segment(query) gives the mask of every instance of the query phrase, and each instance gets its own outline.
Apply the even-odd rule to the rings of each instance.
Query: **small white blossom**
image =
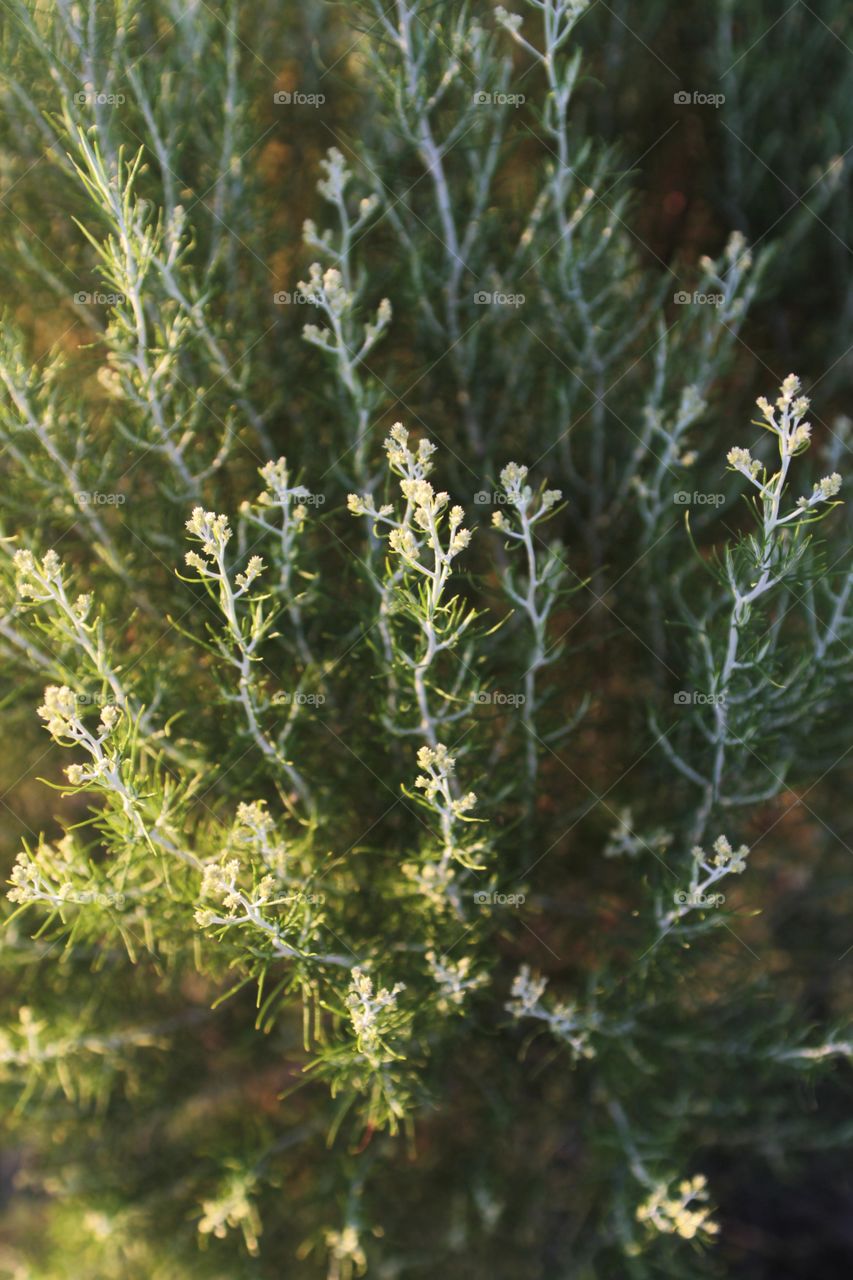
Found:
[[[445,1012],[461,1006],[470,992],[483,986],[489,981],[485,974],[471,975],[473,960],[471,956],[466,956],[454,963],[445,956],[439,957],[434,950],[427,950],[425,957],[431,973],[440,990],[441,997],[437,1005],[440,1011]]]
[[[405,984],[397,983],[392,989],[384,988],[375,991],[372,979],[358,967],[353,967],[350,985],[345,1001],[353,1029],[356,1035],[360,1049],[371,1059],[376,1059],[381,1049],[383,1025],[387,1013],[396,1009],[398,996],[405,988]]]
[[[702,1234],[712,1237],[718,1233],[719,1225],[710,1218],[711,1210],[704,1202],[708,1199],[707,1180],[702,1174],[681,1182],[675,1190],[670,1190],[670,1185],[664,1181],[656,1185],[648,1197],[636,1210],[636,1220],[666,1234],[676,1234],[684,1239],[691,1240]]]

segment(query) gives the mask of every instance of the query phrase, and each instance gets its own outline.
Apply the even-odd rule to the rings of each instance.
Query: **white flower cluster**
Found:
[[[511,1000],[507,1007],[516,1017],[532,1015],[538,1007],[548,985],[548,979],[540,974],[533,972],[527,964],[521,966],[520,970],[513,980],[511,991]]]
[[[707,1181],[705,1175],[697,1175],[691,1179],[681,1181],[675,1189],[670,1190],[670,1184],[665,1182],[657,1184],[648,1197],[636,1210],[637,1221],[648,1225],[665,1234],[676,1234],[689,1241],[703,1235],[712,1238],[719,1232],[719,1225],[711,1219],[711,1209],[704,1202],[708,1200]]]
[[[511,462],[501,470],[500,481],[507,498],[508,506],[515,511],[521,530],[515,530],[503,512],[494,512],[492,519],[493,526],[508,536],[520,540],[524,540],[524,528],[532,526],[547,516],[562,498],[562,491],[557,489],[541,489],[537,494],[527,482],[528,466]]]
[[[432,457],[436,451],[436,446],[425,436],[418,441],[416,450],[412,450],[409,444],[409,433],[399,421],[393,425],[384,445],[390,469],[397,475],[408,481],[423,481],[432,471]],[[393,504],[385,504],[377,509],[369,495],[361,496],[350,494],[347,501],[350,512],[357,516],[368,515],[381,522],[396,526],[398,521],[390,519],[394,510]]]
[[[66,833],[54,846],[41,842],[37,855],[33,856],[26,848],[19,851],[9,877],[12,888],[6,893],[10,901],[21,903],[44,901],[57,905],[67,902],[75,888],[75,870],[79,863],[72,833]]]
[[[287,849],[285,843],[279,837],[274,819],[267,809],[265,800],[248,803],[238,803],[233,828],[233,840],[235,845],[244,848],[257,855],[271,872],[282,878],[287,864]]]
[[[727,836],[721,835],[713,842],[713,857],[710,861],[716,869],[727,874],[729,873],[742,874],[746,868],[746,858],[749,852],[748,846],[742,844],[735,852]],[[690,852],[700,867],[706,868],[706,858],[703,850],[697,846]]]
[[[258,470],[266,488],[257,497],[257,505],[263,507],[276,507],[288,512],[297,524],[301,524],[307,517],[307,507],[304,500],[311,498],[311,491],[303,484],[292,485],[286,457],[281,456],[277,460],[268,462]],[[244,504],[241,510],[247,511],[251,504]]]
[[[195,913],[196,922],[203,927],[236,922],[260,922],[260,909],[269,903],[276,891],[276,879],[271,875],[263,877],[248,895],[237,885],[242,870],[239,859],[230,859],[224,863],[210,863],[205,866],[199,891],[201,898],[216,900],[225,910],[225,916],[206,906],[199,907]]]
[[[315,944],[324,924],[323,895],[306,892],[303,883],[284,884],[283,871],[285,850],[274,843],[274,827],[261,802],[239,806],[233,832],[234,842],[251,846],[249,860],[229,856],[230,848],[220,859],[204,863],[198,893],[199,903],[193,916],[201,929],[242,929],[251,939],[252,950],[267,951],[280,958],[315,962],[351,968],[349,957],[315,951]],[[259,852],[265,865],[255,866],[252,856]]]
[[[313,323],[304,324],[302,332],[303,338],[312,344],[337,355],[349,368],[361,363],[388,327],[392,318],[392,307],[389,299],[383,298],[377,308],[374,318],[365,324],[363,340],[357,352],[348,351],[343,326],[355,303],[355,294],[347,288],[341,271],[335,265],[325,268],[319,263],[313,263],[309,269],[309,281],[299,281],[298,287],[326,316],[331,327],[325,329]]]
[[[325,1233],[325,1242],[329,1257],[328,1280],[347,1280],[355,1274],[362,1277],[367,1271],[367,1257],[360,1243],[360,1239],[357,1229],[352,1225],[345,1225],[342,1230],[328,1229]]]
[[[238,804],[235,819],[235,833],[238,839],[244,839],[263,848],[267,847],[270,833],[274,830],[274,820],[268,811],[264,799],[248,803],[242,802]]]
[[[49,549],[39,562],[29,550],[21,549],[16,552],[13,558],[13,563],[21,578],[18,585],[19,594],[25,598],[40,599],[39,588],[45,588],[48,584],[60,581],[62,577],[62,563],[58,555],[53,549]]]
[[[185,562],[198,571],[202,577],[222,580],[225,576],[224,552],[233,534],[227,516],[196,507],[186,525],[189,535],[202,543],[202,556],[193,550],[185,554]],[[244,594],[264,570],[265,566],[260,556],[252,554],[244,571],[236,575],[235,580],[238,590],[234,595],[235,599]]]
[[[454,868],[449,861],[430,861],[425,863],[413,862],[403,863],[401,867],[402,874],[418,893],[434,908],[441,913],[451,908],[459,909],[460,896]]]
[[[475,793],[454,794],[454,773],[456,761],[444,744],[439,743],[434,748],[424,744],[417,752],[417,763],[422,772],[415,778],[415,785],[423,794],[424,801],[438,817],[441,837],[441,860],[433,875],[434,889],[446,876],[446,872],[454,862],[469,869],[482,870],[482,865],[476,860],[483,848],[482,843],[475,840],[463,840],[458,825],[479,821],[470,815],[478,800]],[[455,885],[449,883],[447,887],[454,901],[458,901]]]
[[[828,502],[840,492],[842,479],[839,473],[835,472],[814,483],[812,494],[808,497],[802,496],[797,500],[798,508],[806,509],[824,502]]]
[[[257,1177],[253,1172],[240,1170],[231,1174],[219,1195],[202,1202],[202,1214],[196,1230],[202,1235],[212,1235],[217,1239],[225,1239],[229,1229],[238,1229],[242,1232],[247,1251],[252,1258],[259,1255],[259,1237],[261,1233],[261,1223],[258,1211],[251,1197],[257,1186]]]
[[[796,375],[790,374],[785,378],[774,406],[766,397],[758,397],[757,404],[763,416],[762,426],[776,435],[781,463],[779,471],[769,477],[759,460],[753,458],[749,449],[734,446],[727,454],[729,469],[744,475],[772,508],[773,527],[797,520],[806,512],[817,506],[831,501],[840,491],[842,479],[836,471],[814,483],[812,494],[798,498],[795,510],[783,517],[779,517],[778,508],[790,461],[808,448],[811,442],[812,424],[804,419],[810,405],[808,398],[800,394],[801,384]]]
[[[444,491],[437,492],[426,478],[432,468],[431,459],[436,447],[423,437],[414,451],[410,446],[408,432],[400,422],[393,426],[385,443],[386,454],[391,470],[401,477],[400,488],[407,505],[402,519],[395,518],[393,504],[384,504],[377,509],[370,495],[348,495],[348,509],[356,516],[366,515],[390,527],[389,546],[411,566],[435,582],[445,580],[452,560],[470,544],[471,532],[461,527],[465,516],[462,507],[455,505],[447,511],[450,496]],[[446,514],[448,519],[449,535],[446,546],[441,542],[440,527]],[[425,545],[433,552],[433,564],[429,566],[423,563],[421,558]]]
[[[93,596],[89,593],[81,593],[72,601],[67,597],[64,576],[64,566],[58,555],[53,549],[49,549],[39,561],[29,550],[21,549],[14,554],[13,562],[18,574],[17,591],[20,598],[38,604],[54,603],[71,624],[77,638],[82,639],[92,610]]]
[[[382,1039],[386,1026],[387,1015],[397,1009],[397,997],[405,988],[405,984],[397,983],[392,989],[382,988],[375,992],[372,979],[358,967],[353,967],[348,993],[344,999],[360,1050],[376,1066],[381,1060],[384,1048]]]
[[[424,792],[425,798],[432,802],[439,796],[453,817],[459,817],[470,811],[475,806],[477,797],[472,791],[459,798],[453,798],[450,792],[449,781],[455,770],[456,758],[450,755],[447,747],[441,743],[434,748],[425,745],[418,750],[417,759],[419,768],[424,771],[416,778],[415,785]]]
[[[440,996],[437,1006],[442,1013],[460,1009],[468,993],[484,986],[488,981],[486,974],[471,974],[473,960],[472,956],[465,956],[457,962],[451,962],[447,956],[438,956],[434,950],[429,949],[425,956],[431,974],[439,988]]]
[[[104,750],[104,745],[114,732],[121,718],[121,709],[110,702],[102,707],[96,732],[92,732],[83,722],[79,714],[77,694],[67,686],[51,686],[45,688],[44,703],[36,710],[45,723],[45,728],[60,745],[81,745],[93,759],[90,765],[72,764],[64,770],[72,786],[81,786],[94,781],[110,781],[116,769],[115,752]]]
[[[616,825],[611,831],[603,852],[605,858],[625,857],[632,859],[645,852],[651,850],[660,855],[673,843],[673,835],[659,828],[646,835],[637,834],[632,808],[624,807],[618,812]]]
[[[587,1059],[594,1058],[596,1051],[590,1041],[590,1034],[599,1028],[600,1020],[597,1012],[580,1012],[576,1005],[561,1002],[549,1007],[542,1003],[549,979],[533,972],[527,964],[521,966],[511,985],[510,999],[504,1007],[518,1019],[529,1017],[544,1022],[555,1037],[569,1046],[574,1057]]]
[[[190,519],[186,521],[186,527],[191,536],[201,541],[204,554],[211,559],[216,559],[228,543],[232,535],[228,519],[225,515],[204,510],[200,505],[193,509]]]
[[[326,200],[340,208],[343,204],[346,189],[352,176],[351,171],[347,168],[345,158],[338,148],[330,147],[319,163],[324,176],[317,182],[317,190]],[[306,219],[303,225],[303,232],[306,243],[329,250],[330,244],[328,237],[319,240],[315,223],[310,219]],[[359,201],[358,208],[358,222],[365,222],[381,204],[378,195],[372,194]]]
[[[508,511],[493,513],[492,524],[508,541],[507,546],[521,552],[522,567],[519,571],[508,561],[501,574],[504,591],[525,619],[529,648],[525,659],[524,686],[521,720],[525,736],[525,757],[529,802],[532,800],[538,768],[538,747],[543,738],[535,717],[542,701],[537,697],[537,683],[543,669],[561,658],[562,645],[548,643],[549,619],[564,590],[568,569],[564,556],[564,549],[557,538],[545,543],[537,527],[552,516],[562,497],[561,491],[540,486],[537,491],[527,483],[528,469],[526,465],[510,462],[501,471],[500,476]]]
[[[556,31],[563,31],[562,23],[567,31],[587,9],[591,0],[558,0],[553,6],[554,13],[551,20]],[[523,22],[522,15],[507,11],[501,4],[495,8],[495,18],[499,25],[509,32],[517,41],[541,58],[544,56],[526,41],[520,33]],[[536,0],[532,1],[538,9],[544,7]]]
[[[320,166],[324,176],[317,183],[317,190],[329,201],[333,203],[342,198],[351,173],[347,168],[344,155],[337,147],[331,147],[320,161]]]
[[[512,33],[518,32],[523,24],[523,15],[507,11],[502,5],[498,5],[495,9],[495,18],[498,23],[507,30]]]
[[[741,875],[745,870],[749,849],[744,843],[735,850],[728,838],[722,834],[713,842],[711,854],[707,854],[703,848],[697,845],[691,849],[692,869],[688,890],[676,894],[676,904],[674,908],[659,917],[660,926],[666,930],[692,911],[716,904],[709,890],[722,879],[731,874]]]
[[[753,459],[750,450],[742,447],[734,447],[727,453],[727,459],[730,468],[740,472],[752,480],[756,479],[761,468],[760,461]]]

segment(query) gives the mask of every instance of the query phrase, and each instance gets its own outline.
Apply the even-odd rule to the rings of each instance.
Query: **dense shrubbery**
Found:
[[[851,816],[845,790],[853,628],[846,508],[849,179],[844,159],[853,24],[839,3],[797,7],[788,30],[761,0],[703,6],[530,0],[518,14],[490,5],[367,0],[340,9],[136,0],[74,5],[10,3],[2,14],[5,313],[0,341],[0,439],[6,476],[0,514],[0,645],[9,673],[3,778],[9,887],[3,966],[2,1082],[8,1109],[8,1227],[0,1270],[11,1277],[466,1276],[599,1278],[843,1274],[847,1067],[852,1051],[845,915]],[[832,70],[818,94],[794,81],[804,44]],[[785,1243],[816,1237],[804,1270],[781,1271]],[[830,308],[803,283],[835,260]],[[788,221],[761,167],[796,189]],[[831,1185],[838,1210],[812,1207]],[[682,21],[699,37],[679,53]]]

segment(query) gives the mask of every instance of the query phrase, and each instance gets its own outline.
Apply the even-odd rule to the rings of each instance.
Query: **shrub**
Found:
[[[752,304],[785,294],[777,244],[752,252],[740,226],[718,234],[715,253],[662,263],[640,241],[625,159],[591,135],[594,12],[583,0],[528,0],[524,10],[368,0],[342,14],[138,0],[119,6],[6,6],[4,152],[16,191],[4,208],[11,297],[0,344],[0,434],[9,476],[2,503],[0,644],[15,682],[6,701],[10,851],[2,1059],[18,1185],[6,1267],[15,1276],[328,1276],[710,1276],[745,1264],[733,1206],[754,1174],[782,1186],[781,1163],[845,1138],[836,1065],[853,1052],[841,975],[843,914],[812,881],[815,861],[842,884],[853,603],[842,509],[847,436],[816,418],[799,378],[759,370],[743,335]],[[785,934],[792,897],[811,890],[804,933]],[[798,967],[821,934],[839,947],[803,976]],[[822,1105],[802,1104],[804,1078]]]

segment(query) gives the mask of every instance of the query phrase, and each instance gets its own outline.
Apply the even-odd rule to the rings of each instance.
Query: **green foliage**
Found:
[[[2,19],[4,195],[0,260],[10,283],[0,338],[0,446],[8,478],[0,503],[0,650],[12,676],[5,699],[8,881],[0,1070],[14,1178],[0,1271],[16,1278],[318,1276],[610,1277],[757,1276],[738,1241],[738,1204],[746,1188],[800,1177],[805,1157],[848,1144],[843,1062],[853,1055],[844,912],[853,594],[842,493],[850,432],[808,411],[832,413],[844,363],[784,376],[763,335],[768,309],[784,307],[815,233],[758,231],[767,187],[725,162],[721,216],[666,260],[645,242],[652,199],[627,177],[630,157],[596,138],[591,120],[628,119],[621,81],[599,105],[637,30],[661,41],[659,6],[528,0],[523,11],[405,0],[326,6],[58,3],[10,3]],[[795,50],[783,44],[763,85],[736,71],[764,0],[746,4],[743,31],[728,0],[717,0],[703,49],[738,108],[734,128],[758,146],[769,94]],[[844,233],[840,172],[820,196],[836,237]],[[737,444],[759,389],[756,441]],[[815,143],[784,158],[804,178]]]

